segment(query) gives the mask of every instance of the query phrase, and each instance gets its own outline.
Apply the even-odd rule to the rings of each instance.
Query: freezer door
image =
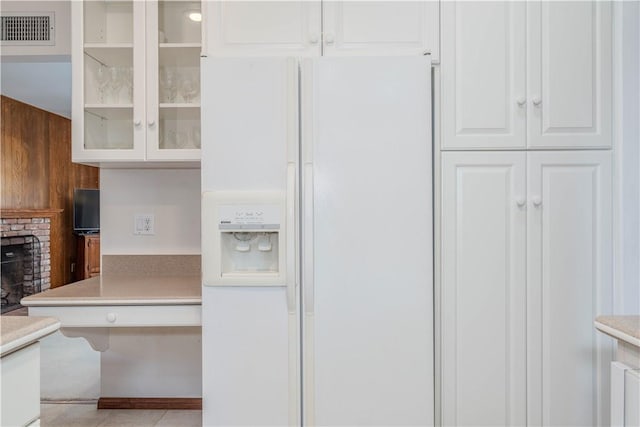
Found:
[[[202,291],[203,405],[203,426],[273,425],[300,425],[300,385],[299,314],[295,286],[297,281],[295,240],[296,236],[295,215],[298,148],[298,62],[280,58],[246,59],[204,58],[202,65],[202,182],[203,200],[202,223],[202,253],[204,284]],[[216,248],[215,236],[230,230],[222,230],[216,217],[220,212],[211,200],[239,204],[238,213],[254,212],[253,202],[272,203],[266,194],[286,195],[286,201],[280,205],[276,196],[275,219],[267,221],[274,224],[281,217],[277,227],[271,226],[281,236],[277,244],[287,246],[277,252],[286,256],[272,282],[267,274],[246,274],[225,282],[220,269],[213,266],[224,262]],[[239,232],[231,250],[243,251],[241,234],[244,230],[231,229]],[[258,238],[251,249],[259,252],[261,243]]]
[[[432,149],[431,114],[431,62],[428,57],[378,58],[374,57],[324,58],[305,61],[302,74],[303,198],[303,423],[320,426],[429,425],[434,424],[433,334]]]

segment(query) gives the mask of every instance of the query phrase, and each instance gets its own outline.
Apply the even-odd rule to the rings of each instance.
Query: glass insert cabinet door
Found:
[[[157,121],[157,127],[148,128],[147,147],[147,158],[161,160],[198,159],[200,146],[200,65],[201,43],[201,13],[200,2],[186,1],[158,1],[147,3],[147,22],[153,22],[156,31],[147,33],[148,56],[150,67],[147,74],[147,107],[151,121]]]
[[[74,69],[74,80],[80,77],[81,83],[74,82],[74,90],[82,83],[82,144],[78,160],[200,160],[200,80],[201,24],[202,19],[200,1],[86,0],[73,3],[74,19],[82,19],[81,29],[75,26],[74,63],[82,56],[81,70]]]
[[[134,130],[134,122],[141,119],[144,113],[140,108],[140,99],[143,95],[140,86],[141,82],[137,75],[137,68],[144,67],[143,60],[138,60],[143,52],[143,47],[134,31],[135,20],[140,19],[145,4],[135,1],[85,1],[82,5],[82,38],[84,90],[84,150],[134,150],[136,137]],[[138,137],[142,143],[143,134]]]

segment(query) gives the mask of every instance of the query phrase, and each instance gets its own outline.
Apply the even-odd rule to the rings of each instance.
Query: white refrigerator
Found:
[[[433,425],[434,416],[432,153],[431,64],[428,57],[322,57],[300,61],[288,58],[202,58],[202,244],[203,426],[265,425],[371,426]]]

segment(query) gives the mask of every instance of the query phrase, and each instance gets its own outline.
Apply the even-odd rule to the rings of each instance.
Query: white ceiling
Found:
[[[0,65],[0,76],[1,86],[0,93],[9,97],[71,119],[71,62],[9,62],[3,61]]]

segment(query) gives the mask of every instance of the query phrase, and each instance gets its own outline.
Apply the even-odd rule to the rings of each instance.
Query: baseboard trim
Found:
[[[106,397],[100,397],[97,403],[97,409],[167,409],[190,410],[202,410],[202,398],[128,398]]]

